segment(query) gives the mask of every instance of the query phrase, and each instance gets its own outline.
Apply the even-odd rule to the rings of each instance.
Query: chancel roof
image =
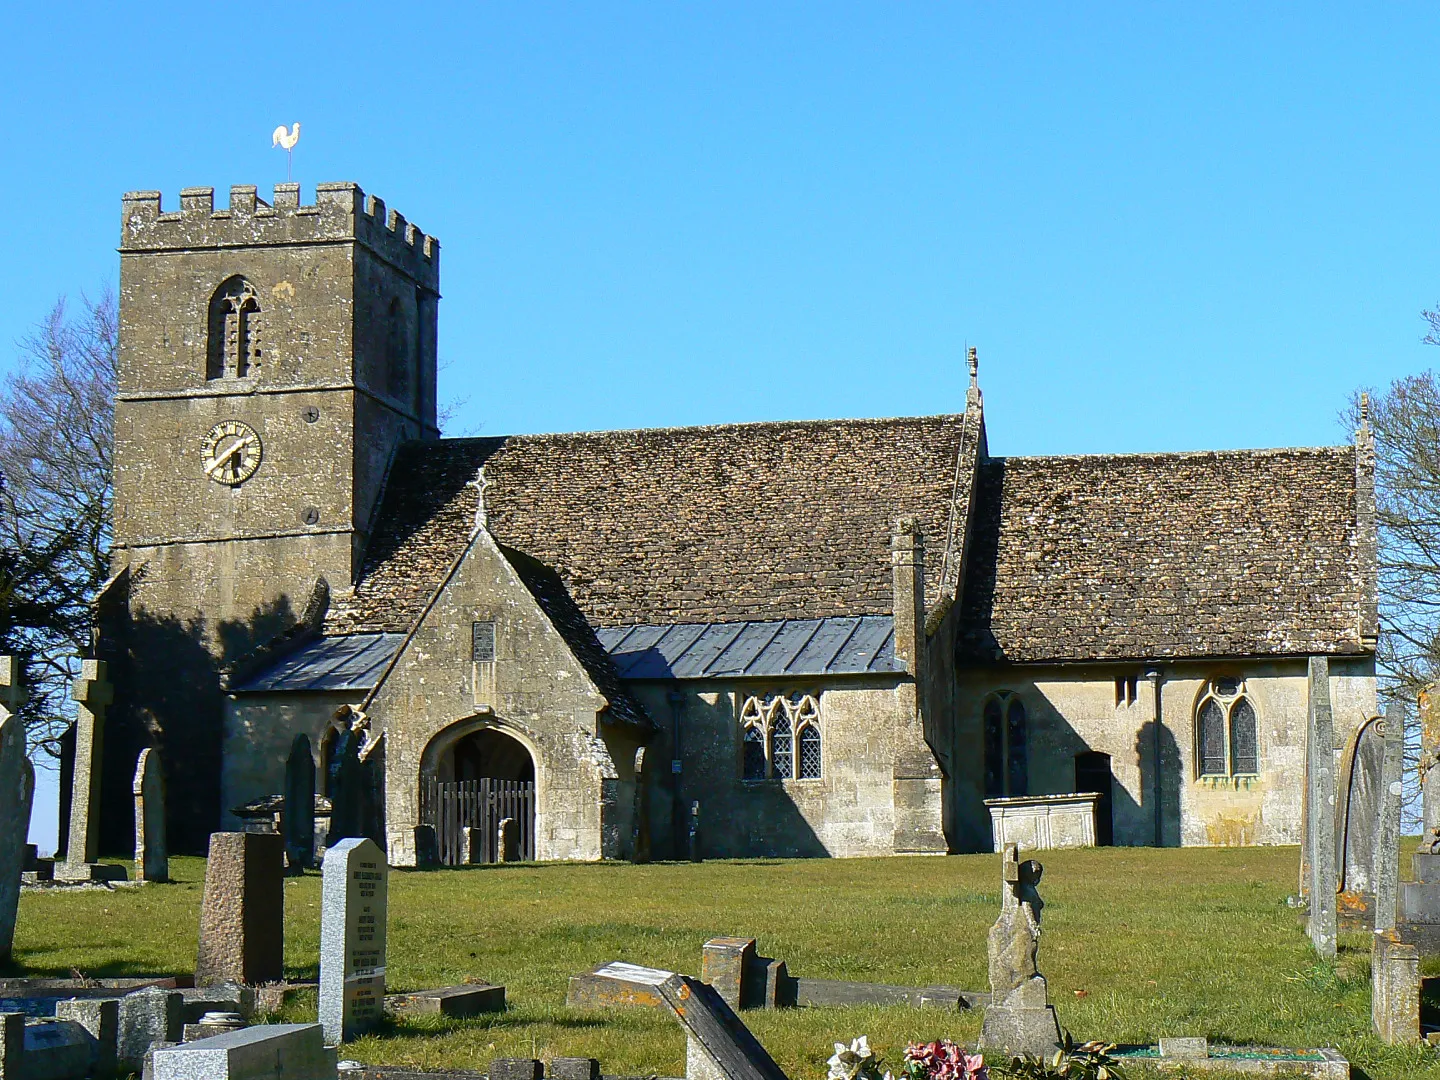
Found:
[[[336,596],[326,621],[326,634],[405,631],[467,542],[480,504],[479,471],[484,467],[484,505],[488,527],[498,542],[550,569],[593,628],[888,615],[893,609],[889,541],[895,517],[912,514],[927,538],[927,596],[936,596],[956,481],[956,466],[963,416],[801,422],[418,442],[401,447],[391,471],[359,583],[351,594]]]
[[[975,523],[962,604],[961,657],[975,661],[1047,661],[1359,653],[1374,647],[1362,639],[1362,623],[1373,609],[1373,566],[1367,565],[1365,527],[1357,522],[1355,448],[1327,448],[1170,454],[989,458],[979,469]]]

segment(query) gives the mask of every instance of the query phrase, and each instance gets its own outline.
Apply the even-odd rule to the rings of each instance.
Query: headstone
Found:
[[[1372,717],[1361,725],[1347,746],[1341,772],[1335,844],[1339,891],[1372,896],[1375,890],[1375,839],[1383,797],[1382,775],[1385,749],[1383,726],[1379,717]]]
[[[991,1003],[986,1007],[979,1046],[1012,1054],[1048,1055],[1060,1045],[1060,1031],[1055,1008],[1049,1003],[1047,983],[1037,966],[1042,904],[1037,888],[1044,869],[1036,860],[1019,861],[1017,845],[1007,844],[1002,854],[1002,910],[988,937],[988,950]]]
[[[94,1041],[92,1047],[91,1072],[97,1077],[107,1077],[115,1073],[118,1061],[119,1015],[120,999],[80,998],[56,1003],[55,1018],[76,1022],[88,1032]]]
[[[700,805],[699,801],[693,801],[690,808],[688,840],[688,850],[689,860],[694,863],[702,862],[700,827]]]
[[[756,942],[755,938],[721,937],[706,941],[702,949],[701,981],[713,986],[722,999],[733,1009],[737,1011],[742,1008],[742,994],[747,970],[755,967],[756,951]]]
[[[1336,785],[1334,775],[1334,734],[1330,700],[1328,657],[1309,657],[1308,672],[1309,701],[1306,752],[1306,832],[1309,867],[1307,895],[1309,904],[1308,933],[1317,953],[1324,958],[1335,958],[1337,948],[1337,888],[1335,854]]]
[[[483,841],[484,835],[483,829],[473,826],[462,826],[461,833],[462,862],[466,865],[475,865],[485,862]]]
[[[98,864],[101,803],[101,780],[103,768],[106,711],[113,699],[113,688],[107,679],[107,665],[103,660],[82,660],[81,671],[72,688],[72,696],[77,705],[77,738],[65,863],[57,867],[57,877],[69,881],[106,880],[126,877],[123,867]]]
[[[1418,696],[1421,743],[1418,770],[1421,786],[1422,818],[1421,839],[1417,849],[1418,853],[1440,857],[1440,684],[1430,684]]]
[[[319,1016],[328,1043],[339,1044],[375,1026],[383,1018],[386,955],[387,867],[384,854],[374,842],[365,838],[348,838],[328,848],[323,864],[320,967]]]
[[[501,1058],[492,1060],[487,1071],[488,1080],[541,1080],[544,1070],[542,1061],[538,1059],[522,1059]]]
[[[283,976],[283,838],[277,834],[219,832],[211,834],[202,908],[199,946],[195,976],[197,984],[240,983],[248,985],[280,981]]]
[[[1379,1038],[1387,1044],[1413,1044],[1420,1042],[1420,991],[1419,954],[1416,945],[1401,943],[1393,930],[1375,934],[1372,949],[1372,1025]]]
[[[184,1019],[184,997],[180,991],[157,988],[148,988],[125,995],[119,1002],[119,1035],[118,1058],[121,1071],[139,1073],[143,1069],[145,1056],[154,1044],[161,1042],[177,1042],[182,1038]]]
[[[165,784],[158,751],[153,748],[142,749],[139,756],[132,786],[135,803],[135,859],[137,880],[156,882],[168,881],[168,852],[165,821]]]
[[[635,793],[632,823],[631,861],[637,864],[650,863],[652,856],[650,810],[650,778],[647,766],[647,747],[641,747],[636,750],[634,758],[634,779]]]
[[[327,846],[336,844],[342,839],[362,836],[364,831],[362,818],[364,774],[359,757],[360,734],[347,727],[337,733],[329,767],[327,791],[332,805]]]
[[[70,1020],[54,1020],[26,1023],[23,1030],[23,1048],[20,1068],[15,1072],[24,1080],[81,1080],[91,1073],[92,1063],[99,1053],[94,1037],[80,1024]]]
[[[309,738],[303,732],[295,737],[286,763],[283,818],[287,868],[294,874],[314,865],[315,799],[316,771]]]
[[[21,880],[26,861],[26,845],[34,787],[34,773],[26,753],[26,738],[23,720],[17,713],[27,699],[21,660],[12,656],[0,656],[0,965],[11,962]]]
[[[438,835],[435,826],[427,824],[422,824],[415,827],[414,832],[414,843],[416,855],[416,868],[429,869],[440,866]]]
[[[1397,703],[1388,705],[1381,725],[1384,742],[1380,783],[1382,798],[1373,841],[1375,931],[1382,932],[1394,930],[1397,926],[1399,881],[1399,838],[1403,799],[1404,735],[1403,712]]]
[[[504,863],[520,861],[519,848],[518,821],[512,817],[507,817],[500,820],[497,832],[497,861]]]
[[[556,1057],[551,1060],[548,1070],[549,1080],[600,1080],[601,1073],[598,1059],[588,1058]]]
[[[1162,1058],[1205,1058],[1209,1057],[1208,1040],[1203,1037],[1160,1037],[1159,1042],[1159,1053]]]
[[[464,1018],[491,1012],[504,1011],[506,1006],[506,987],[481,982],[387,996],[385,1003],[387,1009],[399,1013],[440,1015],[453,1018]]]
[[[21,1075],[23,1067],[24,1043],[24,1032],[27,1018],[25,1014],[17,1012],[0,1012],[0,1080],[10,1080]]]
[[[153,1061],[153,1080],[328,1080],[337,1078],[335,1049],[325,1047],[320,1024],[280,1024],[255,1026],[187,1044],[155,1050]]]

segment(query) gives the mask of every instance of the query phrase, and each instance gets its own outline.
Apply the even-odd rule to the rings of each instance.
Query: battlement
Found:
[[[179,211],[164,211],[160,191],[131,191],[123,196],[121,254],[356,241],[400,268],[422,285],[438,292],[440,241],[418,229],[376,196],[367,196],[354,182],[316,184],[314,204],[300,205],[300,184],[276,184],[270,204],[258,197],[256,185],[232,186],[228,209],[215,209],[213,187],[182,188]]]

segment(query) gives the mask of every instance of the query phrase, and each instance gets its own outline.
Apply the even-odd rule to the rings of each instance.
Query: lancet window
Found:
[[[1195,717],[1196,751],[1199,776],[1206,777],[1241,776],[1258,774],[1258,720],[1253,703],[1246,693],[1243,681],[1232,678],[1220,678],[1209,683],[1197,704]]]
[[[257,292],[251,283],[241,275],[235,275],[222,282],[213,294],[209,305],[207,343],[207,379],[252,377],[257,376],[262,356],[262,315]]]
[[[1000,691],[986,700],[982,715],[986,797],[1009,797],[1028,795],[1028,727],[1025,707],[1020,698],[1011,691]]]
[[[744,699],[740,712],[742,744],[742,777],[747,780],[780,779],[821,779],[823,771],[823,738],[819,693],[796,692],[773,692],[750,695]]]

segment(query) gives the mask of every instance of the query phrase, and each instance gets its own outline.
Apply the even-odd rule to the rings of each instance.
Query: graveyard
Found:
[[[684,1035],[673,1020],[651,1008],[567,1008],[569,979],[610,960],[699,975],[703,942],[721,935],[753,936],[761,953],[785,960],[792,976],[986,991],[986,936],[1000,906],[998,855],[930,859],[709,861],[701,864],[525,864],[389,873],[387,990],[392,993],[480,980],[506,986],[507,1009],[464,1019],[420,1015],[392,1019],[340,1046],[340,1055],[373,1066],[483,1071],[496,1058],[595,1057],[606,1074],[686,1076]],[[1319,961],[1292,906],[1298,855],[1294,847],[1172,850],[1111,848],[1044,852],[1045,934],[1039,957],[1061,1025],[1079,1038],[1150,1044],[1162,1036],[1204,1036],[1214,1045],[1335,1047],[1370,1078],[1440,1075],[1429,1048],[1384,1045],[1370,1032],[1370,933],[1341,930],[1336,961]],[[26,891],[21,900],[10,976],[112,978],[194,973],[203,896],[204,859],[171,858],[171,884]],[[823,1076],[833,1043],[864,1034],[893,1067],[906,1043],[948,1038],[972,1044],[980,1034],[981,1010],[861,1005],[742,1011],[743,1020],[788,1077]],[[284,881],[284,979],[295,985],[270,1021],[315,1022],[321,946],[322,877],[313,872]]]

